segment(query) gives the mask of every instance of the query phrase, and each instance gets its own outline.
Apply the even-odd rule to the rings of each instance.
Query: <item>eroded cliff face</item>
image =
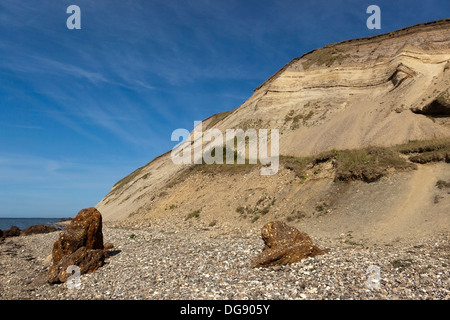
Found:
[[[279,128],[283,135],[281,139],[281,154],[306,155],[332,149],[357,148],[369,145],[390,145],[415,140],[446,136],[450,134],[448,122],[445,118],[431,119],[410,111],[415,110],[425,110],[428,105],[439,99],[450,86],[449,60],[450,56],[450,24],[449,20],[418,26],[371,38],[348,41],[327,46],[295,59],[257,89],[251,98],[217,126],[221,128],[232,127],[252,127]]]
[[[450,68],[450,19],[437,21],[410,27],[386,34],[368,38],[351,40],[326,46],[294,59],[255,90],[253,95],[241,106],[232,111],[212,116],[203,122],[203,129],[216,128],[223,132],[227,129],[278,129],[280,133],[280,155],[305,156],[333,149],[351,149],[374,145],[388,146],[407,142],[411,140],[423,140],[450,136],[449,106]],[[152,204],[165,194],[167,186],[187,168],[172,163],[170,152],[159,157],[117,183],[97,206],[106,221],[124,219],[131,214],[147,216],[153,214]],[[232,197],[232,190],[225,191],[216,192],[216,197]],[[195,190],[185,190],[185,192],[195,194]]]

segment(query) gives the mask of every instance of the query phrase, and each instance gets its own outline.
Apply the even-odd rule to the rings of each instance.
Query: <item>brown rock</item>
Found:
[[[17,226],[13,226],[9,229],[5,230],[3,230],[3,238],[11,237],[20,236],[20,230]]]
[[[100,212],[94,208],[82,209],[66,228],[60,234],[58,240],[54,243],[52,253],[52,266],[48,273],[47,281],[50,283],[65,282],[70,275],[66,271],[67,267],[71,265],[77,265],[80,269],[80,274],[92,272],[102,266],[106,255],[104,249],[102,229],[102,217]]]
[[[85,247],[80,247],[74,252],[70,254],[64,256],[57,264],[52,266],[49,271],[48,275],[47,280],[51,284],[60,282],[64,282],[72,275],[66,272],[67,268],[71,265],[77,265],[80,269],[80,274],[90,273],[96,270],[102,266],[104,262],[105,258],[105,254],[104,250],[100,249],[88,249]]]
[[[58,240],[54,243],[52,252],[53,264],[57,265],[62,258],[66,255],[72,254],[78,249],[82,247],[86,247],[86,249],[103,249],[102,218],[100,212],[94,208],[82,209],[66,228],[60,234]]]
[[[284,265],[297,262],[307,257],[310,257],[327,252],[329,250],[321,250],[313,244],[311,238],[305,233],[301,232],[295,228],[287,225],[280,221],[273,221],[264,225],[261,231],[261,235],[265,245],[265,249],[252,263],[252,267],[266,267],[274,265]]]
[[[26,228],[20,231],[20,235],[23,236],[35,234],[45,233],[54,232],[59,230],[58,228],[54,226],[50,226],[42,224],[38,225],[33,225]]]
[[[101,213],[95,208],[94,207],[90,208],[81,210],[66,229],[73,228],[80,228],[86,229],[87,233],[86,245],[85,245],[87,249],[103,249],[102,219]]]

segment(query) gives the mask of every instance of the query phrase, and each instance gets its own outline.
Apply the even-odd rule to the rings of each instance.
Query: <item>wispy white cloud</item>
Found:
[[[93,84],[97,84],[102,82],[107,83],[113,83],[99,72],[93,72],[71,64],[58,62],[58,61],[40,56],[36,56],[24,53],[14,54],[11,51],[11,54],[6,56],[0,63],[0,67],[4,69],[27,74],[36,74],[36,73],[48,75],[72,77],[87,80]]]
[[[133,165],[129,162],[112,159],[107,160],[88,157],[79,156],[79,158],[45,157],[27,154],[0,154],[0,193],[8,188],[12,189],[32,186],[50,188],[88,188],[92,183],[97,186],[101,180],[106,191],[112,185],[104,184],[105,180],[111,183],[124,172],[127,172]],[[93,175],[97,178],[92,179]]]
[[[35,157],[28,155],[8,155],[0,157],[0,186],[10,186],[14,184],[35,183],[40,182],[42,183],[48,181],[57,174],[61,166],[56,160],[39,157]]]
[[[73,216],[82,208],[92,206],[99,202],[115,182],[136,168],[137,164],[130,161],[123,161],[115,159],[102,159],[79,155],[79,158],[47,157],[26,154],[4,154],[0,155],[0,217],[29,216]]]
[[[0,123],[0,125],[6,127],[22,129],[37,130],[41,130],[44,128],[41,126],[26,125],[20,124],[16,124],[4,123]]]

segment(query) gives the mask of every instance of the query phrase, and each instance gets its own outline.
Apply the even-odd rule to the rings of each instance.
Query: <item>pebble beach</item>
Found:
[[[352,300],[369,299],[392,300],[417,299],[450,300],[450,247],[448,234],[437,234],[434,238],[419,242],[366,247],[338,239],[312,239],[317,246],[331,249],[327,253],[289,265],[264,268],[250,268],[250,262],[265,247],[258,230],[225,229],[219,225],[206,228],[192,226],[176,231],[168,227],[138,227],[104,224],[103,231],[105,240],[114,244],[104,265],[93,273],[81,275],[81,288],[71,290],[65,283],[49,285],[44,279],[50,266],[52,245],[58,237],[59,232],[7,238],[0,245],[0,299],[5,300],[94,300],[98,299],[119,300],[317,300]]]

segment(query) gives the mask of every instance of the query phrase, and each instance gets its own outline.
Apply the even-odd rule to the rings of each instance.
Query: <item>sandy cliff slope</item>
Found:
[[[279,129],[280,155],[300,157],[315,155],[328,150],[358,149],[370,146],[393,146],[413,140],[426,140],[450,137],[450,19],[418,25],[374,37],[350,40],[326,46],[294,59],[256,89],[247,101],[234,110],[211,116],[202,123],[203,130],[216,128],[223,132],[227,129]],[[185,223],[210,223],[215,220],[224,223],[254,226],[274,218],[284,218],[293,213],[299,216],[291,222],[303,225],[307,221],[312,232],[342,233],[342,221],[367,220],[371,228],[357,227],[362,238],[369,235],[376,229],[388,230],[405,224],[412,228],[418,224],[426,225],[424,217],[408,216],[435,209],[442,212],[448,211],[449,198],[445,195],[439,195],[443,200],[433,203],[438,191],[434,186],[438,180],[450,179],[447,163],[431,164],[420,164],[416,170],[396,174],[373,183],[359,182],[338,185],[335,178],[336,170],[327,162],[313,178],[306,181],[283,166],[274,176],[261,176],[259,170],[250,168],[213,172],[196,172],[190,165],[174,165],[169,151],[118,182],[97,206],[106,221],[129,219],[137,221],[178,220],[181,226]],[[253,222],[242,218],[242,208],[256,205],[269,210]],[[314,229],[319,220],[307,220],[318,214],[328,223]],[[436,212],[436,219],[448,227],[448,217]],[[324,212],[317,210],[322,200],[328,203]],[[187,220],[188,214],[197,211],[196,217]],[[361,215],[354,216],[358,211],[354,204],[359,204]],[[392,202],[384,200],[393,194]],[[376,211],[383,217],[369,214]],[[364,195],[357,190],[367,190]],[[377,189],[378,196],[372,195]]]

